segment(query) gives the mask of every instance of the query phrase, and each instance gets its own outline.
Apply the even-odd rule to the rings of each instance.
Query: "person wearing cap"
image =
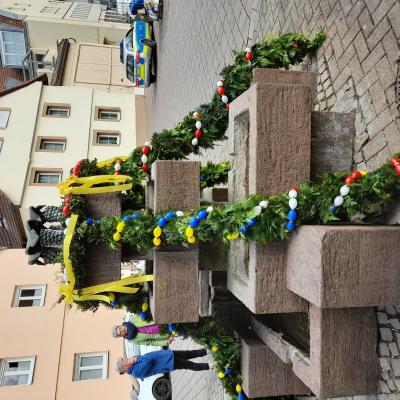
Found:
[[[160,334],[160,326],[155,324],[151,321],[143,321],[137,314],[131,314],[129,321],[125,322],[121,325],[114,326],[112,329],[112,334],[114,338],[122,337],[137,345],[158,346],[166,346],[173,341],[174,337],[167,334]]]
[[[208,363],[196,363],[188,360],[195,358],[205,356],[207,353],[205,349],[186,351],[172,351],[168,349],[150,352],[142,356],[136,356],[129,358],[119,358],[116,363],[115,367],[117,372],[121,374],[127,373],[132,376],[143,380],[153,375],[161,374],[180,369],[186,369],[194,371],[200,371],[209,370],[210,367]]]

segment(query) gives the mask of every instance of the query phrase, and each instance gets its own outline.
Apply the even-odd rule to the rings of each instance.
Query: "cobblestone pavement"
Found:
[[[230,398],[225,393],[223,389],[219,384],[216,375],[216,371],[211,369],[210,371],[193,372],[193,371],[180,370],[176,371],[171,374],[173,391],[173,400],[229,400]],[[191,350],[199,348],[201,347],[189,339],[184,340],[176,339],[170,348],[173,350]],[[211,355],[206,355],[208,356],[193,360],[195,362],[209,362],[211,359]]]
[[[276,34],[289,31],[312,34],[320,27],[324,28],[328,35],[327,41],[319,51],[312,67],[318,74],[318,88],[315,103],[318,111],[356,112],[356,134],[354,142],[354,163],[361,169],[373,170],[382,164],[391,154],[400,150],[400,122],[398,104],[395,100],[394,85],[398,66],[400,27],[400,1],[394,0],[165,0],[164,19],[155,28],[158,45],[158,66],[157,83],[148,90],[149,124],[151,131],[169,128],[179,121],[184,115],[210,99],[221,69],[232,61],[232,50],[243,50],[248,44],[261,39],[269,33]],[[397,308],[389,307],[378,312],[380,336],[379,350],[382,373],[380,400],[399,399],[400,359],[397,353],[400,339],[399,316],[390,313]],[[210,374],[195,374],[178,372],[173,376],[174,399],[219,399],[223,395],[215,378]],[[229,159],[225,141],[214,149],[201,156],[200,161],[220,161]],[[192,345],[185,341],[179,345]],[[377,396],[367,396],[371,400]]]

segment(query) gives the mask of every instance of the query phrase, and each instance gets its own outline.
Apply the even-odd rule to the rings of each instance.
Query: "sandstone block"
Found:
[[[284,364],[252,331],[238,330],[241,346],[241,355],[242,387],[247,396],[251,398],[256,397],[309,394],[309,389],[294,375],[290,365]]]
[[[152,164],[151,178],[152,180],[149,184],[146,194],[149,198],[148,202],[146,198],[146,204],[156,213],[169,209],[187,211],[197,209],[200,205],[200,162],[192,161],[158,160]]]
[[[199,321],[199,291],[198,268],[198,250],[193,250],[189,251],[172,252],[154,251],[153,267],[154,278],[153,287],[153,292],[151,296],[151,308],[154,322],[158,324],[162,324],[174,322],[178,323],[195,322]]]
[[[287,265],[287,286],[290,290],[314,304],[323,308],[364,307],[385,304],[395,304],[400,303],[400,293],[398,289],[400,282],[400,270],[398,266],[398,249],[400,245],[400,228],[379,226],[338,226],[302,226],[289,242]]]

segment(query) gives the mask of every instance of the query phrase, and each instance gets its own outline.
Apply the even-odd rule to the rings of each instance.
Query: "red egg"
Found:
[[[145,145],[142,149],[142,154],[147,155],[149,154],[150,150],[150,148],[146,146]]]
[[[149,170],[148,165],[146,164],[142,164],[141,168],[146,174]]]
[[[68,196],[65,198],[65,204],[68,205],[70,204],[71,198],[72,197]]]
[[[218,87],[217,91],[220,96],[224,95],[225,91],[226,90],[222,87]]]
[[[198,130],[196,130],[194,135],[195,135],[196,138],[200,138],[202,136],[202,132],[199,128]]]
[[[362,176],[360,171],[354,171],[351,176],[352,176],[353,180],[356,180],[361,179]]]
[[[253,57],[251,52],[246,52],[245,56],[246,60],[251,61]]]
[[[345,182],[347,185],[351,185],[352,184],[354,180],[352,176],[348,176],[347,178],[346,176]]]
[[[68,216],[70,213],[70,209],[68,205],[65,205],[63,208],[63,214],[64,216]]]
[[[400,163],[399,158],[395,157],[392,157],[391,160],[391,165],[394,167],[398,164]]]

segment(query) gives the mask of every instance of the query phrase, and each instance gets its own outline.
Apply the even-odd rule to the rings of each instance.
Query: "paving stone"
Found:
[[[388,323],[388,319],[386,313],[382,312],[377,312],[377,316],[378,322],[379,324],[383,324],[384,325]]]
[[[399,330],[400,330],[400,323],[399,319],[395,318],[396,319],[390,319],[389,322],[392,326],[394,329]]]
[[[387,144],[386,139],[383,132],[381,132],[366,145],[364,146],[363,150],[363,154],[365,158],[366,162],[367,161],[384,148]]]
[[[398,357],[400,354],[396,343],[394,342],[390,343],[388,345],[390,352],[393,357]]]
[[[369,160],[367,164],[368,170],[369,171],[373,171],[380,167],[381,165],[387,161],[390,156],[391,155],[389,150],[388,147],[384,147],[382,150]]]
[[[385,382],[381,380],[379,383],[380,387],[380,391],[383,393],[387,393],[385,394],[391,393],[391,392],[388,386]]]
[[[379,360],[381,367],[383,371],[389,371],[391,370],[390,359],[385,357],[380,357]]]
[[[391,153],[399,152],[400,150],[400,133],[395,122],[392,122],[390,125],[385,128],[383,132],[388,143],[388,146]]]
[[[397,332],[395,332],[395,336],[398,348],[400,349],[400,334]]]
[[[394,382],[398,390],[400,391],[400,379],[395,379]]]
[[[400,4],[397,2],[389,12],[388,15],[391,25],[397,36],[398,37],[400,37]]]
[[[397,390],[396,386],[393,380],[390,380],[386,381],[386,382],[389,388],[392,392]]]
[[[392,122],[392,117],[389,109],[387,109],[384,111],[375,118],[368,126],[368,133],[370,138],[373,138],[384,129]]]
[[[380,328],[379,331],[380,329],[381,340],[385,342],[391,342],[393,340],[393,336],[392,331],[388,328]]]
[[[387,344],[382,342],[378,344],[379,351],[379,355],[383,357],[389,357],[389,348]]]
[[[374,48],[382,39],[390,29],[390,25],[385,17],[384,19],[382,19],[368,38],[367,40],[367,44],[370,50],[377,51]]]
[[[385,305],[385,309],[388,314],[392,315],[396,315],[396,309],[394,305]]]
[[[382,44],[378,44],[374,50],[370,52],[370,53],[361,64],[363,70],[366,74],[378,63],[380,59],[384,56],[385,52],[383,47]]]
[[[377,80],[369,89],[369,93],[373,103],[376,114],[379,115],[387,106],[385,94],[381,84],[380,80]],[[382,60],[377,63],[380,64]]]
[[[393,5],[398,0],[384,0],[386,1],[381,1],[381,2],[378,8],[371,14],[374,22],[376,26],[389,11]]]
[[[400,359],[391,359],[392,371],[394,376],[396,377],[400,377]]]

